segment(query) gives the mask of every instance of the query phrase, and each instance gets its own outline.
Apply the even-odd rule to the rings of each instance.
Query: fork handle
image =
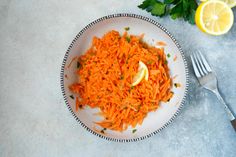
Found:
[[[231,123],[235,130],[236,132],[236,119],[235,119],[231,121]]]
[[[236,119],[233,112],[230,108],[225,102],[218,90],[214,90],[214,92],[219,100],[224,106],[225,111],[226,111],[229,118],[233,127],[235,130],[236,132]]]

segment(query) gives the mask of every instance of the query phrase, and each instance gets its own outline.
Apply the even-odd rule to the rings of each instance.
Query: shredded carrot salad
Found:
[[[102,38],[94,37],[91,46],[84,55],[77,58],[80,65],[76,73],[79,81],[69,86],[69,89],[73,92],[79,94],[79,98],[76,102],[76,109],[80,106],[88,105],[92,108],[96,107],[100,109],[100,114],[105,118],[100,122],[95,123],[104,128],[120,131],[126,130],[130,126],[134,127],[138,124],[141,125],[144,119],[150,111],[154,111],[158,108],[161,101],[165,102],[169,101],[173,94],[170,89],[172,85],[172,81],[169,74],[169,70],[165,54],[163,48],[156,48],[147,44],[142,40],[143,35],[138,36],[130,35],[126,32],[121,36],[118,31],[112,30],[105,34]],[[134,86],[131,85],[134,77],[138,71],[139,61],[141,61],[147,65],[149,73],[149,77],[148,81],[143,79],[138,85]]]

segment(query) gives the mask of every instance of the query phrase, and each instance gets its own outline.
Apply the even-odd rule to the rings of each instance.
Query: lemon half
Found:
[[[143,79],[144,78],[147,82],[148,80],[149,74],[147,66],[141,61],[139,61],[139,64],[138,73],[134,76],[132,86],[135,86],[139,84]]]
[[[236,0],[219,0],[225,2],[228,6],[232,8],[236,6]]]
[[[232,8],[236,6],[236,0],[218,0],[221,1],[225,2],[228,6]],[[202,2],[208,1],[206,0],[199,0]]]
[[[234,21],[234,16],[231,8],[224,2],[216,0],[211,0],[201,3],[197,9],[195,17],[196,24],[200,30],[201,30],[206,33],[213,35],[220,35],[224,34],[228,32],[232,26]]]

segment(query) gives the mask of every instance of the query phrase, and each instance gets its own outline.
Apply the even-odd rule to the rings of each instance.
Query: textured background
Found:
[[[190,89],[186,104],[179,115],[171,125],[160,133],[148,139],[133,143],[120,143],[110,142],[99,138],[85,131],[75,120],[66,107],[61,93],[59,77],[61,64],[66,50],[75,35],[88,23],[104,15],[123,12],[134,13],[148,16],[162,24],[174,35],[181,45],[189,60],[189,53],[200,48],[207,57],[218,76],[220,89],[226,100],[236,113],[236,55],[236,23],[228,34],[218,37],[209,36],[200,32],[197,28],[183,21],[174,21],[167,17],[161,19],[150,15],[136,7],[141,1],[93,0],[72,0],[68,1],[62,0],[0,0],[0,7],[0,124],[0,157],[18,157],[29,156],[33,157],[78,156],[100,156],[109,157],[132,156],[156,156],[177,157],[181,156],[222,157],[236,157],[236,136],[220,103],[216,100],[215,96],[201,88],[195,78],[190,67]],[[236,9],[234,11],[236,17]]]

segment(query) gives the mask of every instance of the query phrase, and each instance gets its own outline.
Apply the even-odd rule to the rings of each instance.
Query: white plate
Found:
[[[110,140],[124,142],[135,141],[149,137],[157,133],[171,123],[179,112],[184,102],[187,93],[188,83],[188,72],[187,63],[181,48],[174,37],[162,26],[155,21],[143,16],[132,14],[115,14],[100,18],[89,24],[83,29],[78,34],[72,42],[67,51],[64,58],[61,70],[61,87],[64,99],[69,109],[78,122],[88,131],[100,137]],[[72,62],[70,69],[68,66],[71,61],[75,56],[79,56],[87,50],[91,44],[92,38],[95,36],[101,37],[110,30],[116,30],[123,33],[125,27],[130,27],[129,33],[138,35],[144,33],[144,40],[149,44],[155,45],[156,41],[163,41],[168,44],[165,47],[165,54],[170,53],[170,58],[168,58],[168,64],[170,71],[172,77],[177,76],[173,82],[182,84],[179,88],[171,87],[174,94],[173,98],[167,103],[161,103],[159,108],[154,112],[150,112],[143,122],[143,124],[136,127],[137,130],[134,134],[131,127],[122,132],[106,130],[104,134],[100,132],[101,128],[93,123],[102,119],[98,116],[94,115],[94,113],[98,112],[98,109],[91,109],[88,107],[77,112],[75,110],[75,100],[69,96],[73,95],[67,87],[76,81],[76,76],[74,73],[76,70],[76,62]],[[176,58],[176,61],[172,61]]]

